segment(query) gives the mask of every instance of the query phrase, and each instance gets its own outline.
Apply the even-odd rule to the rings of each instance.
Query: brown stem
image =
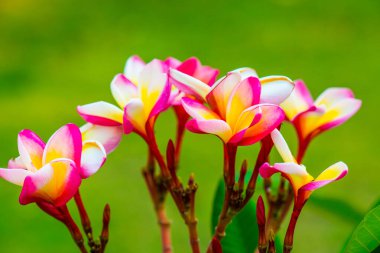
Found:
[[[300,197],[300,201],[297,201],[294,206],[292,214],[287,231],[285,237],[284,243],[283,250],[284,253],[289,253],[291,252],[293,247],[293,243],[294,233],[298,218],[302,209],[302,208],[306,202],[306,201],[301,200],[303,199],[302,196],[298,196]]]
[[[67,227],[71,234],[73,239],[78,247],[82,253],[87,253],[87,251],[84,245],[83,237],[78,227],[75,222],[72,218],[68,209],[66,205],[65,206],[59,207],[60,212],[63,214],[64,218],[63,222]]]
[[[106,204],[103,213],[103,224],[102,231],[100,237],[101,244],[100,251],[98,252],[102,253],[104,252],[109,239],[109,230],[110,218],[111,212],[109,204]]]
[[[164,206],[161,206],[156,210],[157,216],[161,231],[162,251],[162,252],[166,253],[170,253],[172,252],[171,233],[171,223],[167,216]]]
[[[80,215],[82,226],[87,238],[88,238],[88,245],[90,246],[91,250],[92,251],[96,251],[99,246],[100,245],[97,245],[93,239],[93,235],[92,230],[91,223],[88,215],[82,200],[79,190],[78,191],[74,196],[74,199],[78,209]]]
[[[158,147],[153,128],[149,123],[146,127],[147,137],[146,141],[149,146],[151,152],[160,167],[161,175],[165,187],[170,193],[181,215],[185,222],[188,227],[191,246],[194,253],[199,253],[199,242],[196,227],[197,222],[195,216],[193,217],[189,216],[188,212],[189,206],[188,200],[183,196],[188,196],[179,182],[176,177],[173,177],[171,173],[175,173],[175,168],[169,168],[166,163]],[[194,192],[189,194],[195,194],[195,190]]]
[[[162,248],[162,252],[167,253],[172,253],[171,230],[171,225],[170,221],[167,216],[165,207],[163,203],[164,203],[166,193],[162,191],[162,186],[158,185],[158,182],[155,177],[155,173],[154,156],[150,150],[148,157],[147,168],[143,170],[143,175],[151,198],[153,203],[161,233]]]
[[[235,181],[235,165],[237,149],[237,146],[232,145],[228,144],[224,144],[224,171],[225,191],[225,195],[223,205],[216,228],[214,233],[213,238],[208,246],[207,253],[212,253],[212,242],[215,240],[221,241],[225,236],[225,231],[228,224],[230,223],[236,212],[231,212],[230,208],[231,198],[233,193]]]

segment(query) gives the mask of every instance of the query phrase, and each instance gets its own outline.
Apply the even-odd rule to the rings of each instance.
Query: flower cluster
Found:
[[[196,253],[200,252],[197,234],[195,211],[195,195],[197,187],[192,174],[187,184],[183,184],[177,175],[182,140],[185,128],[193,133],[213,134],[222,141],[224,153],[225,200],[214,235],[207,252],[221,252],[221,241],[224,236],[226,227],[234,217],[248,202],[254,193],[258,175],[269,180],[273,174],[280,173],[283,181],[281,187],[286,187],[285,180],[289,180],[288,199],[294,199],[294,207],[284,244],[284,252],[290,252],[293,241],[293,234],[299,213],[314,190],[344,177],[348,171],[346,163],[339,162],[324,170],[317,178],[313,178],[302,164],[302,159],[311,140],[321,133],[345,122],[361,107],[361,101],[354,98],[353,92],[346,88],[329,88],[314,101],[303,81],[293,81],[286,76],[278,75],[259,77],[254,69],[245,67],[233,70],[218,79],[219,70],[204,65],[196,58],[192,57],[182,62],[172,57],[162,60],[155,59],[147,63],[137,56],[132,56],[127,60],[124,72],[116,75],[111,82],[110,88],[117,105],[102,101],[78,106],[77,111],[87,123],[80,128],[73,124],[67,124],[56,131],[47,143],[30,130],[22,130],[18,136],[18,158],[9,161],[8,168],[0,169],[0,177],[21,187],[20,204],[36,203],[44,211],[66,224],[82,252],[86,252],[80,232],[69,214],[66,206],[67,202],[74,198],[79,210],[83,226],[92,252],[103,252],[108,239],[109,207],[105,208],[102,233],[99,242],[93,240],[90,222],[78,191],[82,181],[95,173],[103,166],[107,156],[119,145],[123,134],[136,133],[144,139],[149,149],[147,165],[142,171],[162,230],[163,252],[171,252],[170,224],[165,211],[165,196],[170,194],[189,230],[192,250]],[[158,146],[154,127],[158,116],[169,108],[173,109],[177,117],[177,133],[175,141],[169,140],[165,156]],[[261,142],[261,150],[246,187],[244,181],[248,167],[245,161],[236,182],[235,165],[236,152],[240,146],[248,146]],[[275,217],[269,216],[266,223],[263,200],[260,196],[258,211],[260,235],[259,252],[266,252],[267,247],[273,244],[266,231],[277,232],[275,224],[283,222]],[[298,135],[299,150],[295,159],[279,130],[282,123],[287,121],[294,126]],[[285,162],[270,164],[268,157],[274,145]],[[284,218],[288,208],[271,202],[275,197],[268,198],[270,208],[280,208]]]

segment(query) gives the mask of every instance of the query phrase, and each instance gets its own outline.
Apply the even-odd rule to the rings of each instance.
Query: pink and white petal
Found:
[[[163,97],[162,94],[167,90],[169,84],[168,79],[167,73],[164,73],[163,66],[162,62],[158,60],[153,60],[145,66],[143,70],[140,75],[139,80],[138,91],[139,89],[140,98],[144,105],[145,111],[149,114],[158,101]],[[168,97],[166,93],[164,97],[167,101]]]
[[[166,78],[166,83],[162,90],[158,90],[157,92],[161,92],[161,93],[150,112],[148,118],[150,118],[154,117],[163,111],[167,109],[170,105],[169,101],[171,93],[171,86],[169,82],[169,78]],[[154,92],[156,91],[151,91]]]
[[[282,123],[285,119],[285,115],[283,111],[279,106],[275,105],[265,104],[260,104],[259,107],[261,111],[261,116],[259,121],[255,124],[250,126],[246,131],[244,137],[240,142],[239,145],[250,145],[255,143],[259,141],[268,135]]]
[[[261,91],[261,98],[260,103],[269,103],[278,105],[282,103],[285,99],[289,97],[292,92],[294,88],[294,84],[292,80],[287,77],[283,76],[269,76],[261,78],[260,77],[261,86],[262,84]]]
[[[181,72],[175,69],[170,69],[169,74],[171,82],[180,90],[188,95],[190,95],[194,96],[199,99],[205,101],[206,99],[207,94],[210,92],[211,88],[205,83],[191,76]]]
[[[27,169],[25,165],[20,156],[14,159],[9,160],[8,164],[8,168],[11,169]],[[42,159],[41,157],[41,161],[42,163]]]
[[[314,110],[310,110],[297,116],[294,122],[298,130],[304,138],[309,137],[310,138],[316,136],[322,132],[342,124],[345,122],[357,112],[361,106],[361,101],[356,99],[344,99],[336,103],[330,108],[319,107]]]
[[[303,81],[299,80],[295,80],[295,87],[293,91],[290,95],[281,105],[286,114],[287,118],[291,121],[298,115],[308,110],[313,106],[313,100],[306,86]]]
[[[318,128],[320,125],[320,120],[323,116],[325,113],[325,109],[323,108],[318,108],[314,106],[313,106],[304,112],[300,113],[293,119],[293,123],[296,129],[299,136],[304,139],[309,138],[311,138],[317,134],[318,134]]]
[[[57,159],[47,164],[35,173],[33,173],[25,178],[24,184],[20,196],[20,204],[25,205],[34,202],[41,202],[39,201],[47,202],[56,206],[61,206],[66,204],[76,193],[81,183],[81,178],[79,172],[74,162],[68,159]]]
[[[226,119],[226,115],[227,107],[229,100],[234,89],[238,86],[242,79],[240,74],[236,72],[231,72],[227,74],[227,75],[224,79],[219,82],[215,83],[211,88],[211,89],[210,93],[206,96],[207,101],[210,105],[213,110],[217,111],[220,116],[224,119]]]
[[[341,100],[349,98],[354,98],[354,94],[353,94],[352,90],[351,90],[347,88],[328,88],[317,98],[314,104],[317,106],[323,106],[327,107],[327,108],[331,106],[335,103],[340,101]]]
[[[146,65],[142,59],[138,56],[134,55],[135,56],[132,56],[127,60],[126,65],[124,71],[125,76],[130,80],[136,85],[138,84],[138,80],[141,72],[145,66]]]
[[[342,162],[338,162],[325,170],[313,181],[307,184],[302,187],[302,190],[311,191],[322,187],[332,182],[339,180],[345,176],[348,172],[348,168],[346,164]]]
[[[261,87],[259,79],[255,77],[248,77],[242,81],[235,87],[231,93],[227,106],[226,117],[226,122],[234,129],[240,116],[244,110],[256,104],[260,101],[260,95]]]
[[[257,73],[254,69],[247,67],[241,67],[243,68],[239,68],[232,71],[230,71],[230,73],[235,72],[240,74],[242,79],[244,79],[250,77],[254,77],[258,78],[258,74]]]
[[[107,153],[108,154],[112,152],[119,144],[122,138],[123,134],[123,127],[121,126],[111,127],[95,125],[88,123],[86,124],[80,128],[82,135],[82,142],[86,141],[93,140],[100,142],[105,149]]]
[[[303,165],[299,165],[295,163],[277,163],[272,166],[274,167],[267,166],[260,168],[260,174],[264,177],[268,177],[277,172],[280,172],[282,176],[288,179],[288,180],[291,184],[294,191],[294,193],[297,197],[297,193],[300,188],[313,180],[313,177],[307,172],[305,167]]]
[[[350,118],[360,109],[362,101],[360,100],[352,98],[350,99],[345,99],[335,103],[332,107],[328,108],[326,112],[323,116],[321,120],[321,124],[320,128],[321,132],[329,129],[340,125],[347,121]]]
[[[95,141],[85,141],[83,144],[82,156],[81,161],[81,168],[80,172],[83,179],[87,178],[92,175],[94,174],[102,167],[106,160],[107,155],[105,150],[104,148],[99,142]]]
[[[169,69],[170,68],[176,68],[182,63],[179,60],[173,57],[170,57],[166,58],[163,62],[166,66],[167,64],[168,71]]]
[[[204,66],[200,65],[196,70],[193,76],[204,83],[205,83],[210,86],[212,86],[215,82],[216,78],[220,71],[209,66]]]
[[[111,83],[111,91],[114,98],[118,104],[123,109],[130,99],[135,98],[139,95],[138,94],[137,87],[129,80],[122,74],[117,74],[114,78]]]
[[[201,65],[200,61],[195,57],[191,57],[182,62],[176,69],[176,70],[193,77],[196,71]]]
[[[182,105],[185,111],[193,118],[199,120],[203,120],[220,119],[218,115],[198,101],[187,97],[183,97],[185,98],[182,98]]]
[[[147,121],[147,117],[145,112],[144,105],[141,100],[136,98],[137,99],[133,99],[125,106],[124,115],[124,134],[128,134],[135,130],[143,134],[146,132],[145,129],[145,125]]]
[[[262,110],[262,105],[258,104],[260,105],[254,105],[249,107],[242,112],[241,113],[233,129],[233,133],[237,133],[241,132],[258,123],[261,119],[263,111]]]
[[[82,148],[82,136],[79,127],[73,124],[67,124],[56,131],[52,137],[51,137],[46,145],[43,155],[43,163],[44,165],[56,159],[60,159],[62,158],[69,159],[75,162],[80,167]]]
[[[232,133],[231,129],[227,123],[225,121],[216,119],[206,120],[201,120],[193,119],[189,121],[188,121],[186,125],[187,129],[192,132],[198,133],[213,134],[217,136],[221,139],[223,140],[223,142],[227,143],[231,137]]]
[[[31,171],[20,168],[14,168],[12,169],[0,169],[0,177],[9,182],[17,185],[22,186],[26,177],[29,175],[34,174]]]
[[[284,161],[285,162],[292,162],[296,163],[296,161],[291,152],[284,138],[280,132],[280,131],[276,129],[271,133],[271,137],[276,148],[280,155]]]
[[[77,107],[77,111],[84,120],[90,123],[105,126],[120,126],[123,121],[123,111],[119,108],[111,104],[106,102],[101,101]]]
[[[21,159],[26,168],[31,171],[35,171],[42,167],[42,159],[43,151],[45,147],[45,143],[35,133],[30,130],[22,130],[18,136],[18,148]]]

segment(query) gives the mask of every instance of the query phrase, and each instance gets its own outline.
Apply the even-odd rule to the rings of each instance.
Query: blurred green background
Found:
[[[83,124],[75,109],[77,105],[102,100],[112,102],[109,84],[114,75],[122,71],[126,58],[135,53],[147,60],[174,56],[182,60],[191,56],[198,56],[203,63],[219,68],[222,73],[241,66],[250,66],[257,69],[260,75],[283,74],[295,79],[303,78],[315,96],[329,86],[349,86],[364,103],[359,113],[344,125],[321,136],[313,142],[305,161],[311,174],[315,175],[336,161],[343,160],[349,165],[350,173],[344,180],[317,191],[301,216],[296,235],[294,252],[338,252],[360,217],[379,196],[378,133],[378,113],[380,38],[380,1],[372,0],[306,1],[294,0],[244,1],[86,1],[0,0],[0,166],[5,167],[9,158],[17,156],[16,134],[23,128],[32,129],[46,139],[59,127],[68,122]],[[146,146],[136,135],[125,136],[121,145],[98,174],[82,183],[82,195],[94,224],[95,233],[99,233],[102,208],[107,201],[112,205],[112,219],[109,252],[160,252],[159,234],[152,208],[141,174],[146,157]],[[0,252],[75,252],[76,249],[66,229],[56,221],[42,213],[35,205],[22,206],[18,204],[19,188],[2,180],[0,184]],[[221,145],[215,136],[198,135],[187,133],[183,153],[181,175],[185,179],[194,171],[199,185],[197,214],[200,222],[199,229],[202,248],[206,247],[209,240],[211,205],[215,187],[221,175]],[[186,229],[170,199],[169,214],[173,221],[173,236],[175,252],[184,253],[189,252]],[[173,135],[172,112],[167,112],[159,120],[157,130],[161,142]],[[240,149],[239,158],[247,157],[253,164],[258,148],[254,146]],[[295,147],[294,131],[288,126],[284,129],[291,146]]]

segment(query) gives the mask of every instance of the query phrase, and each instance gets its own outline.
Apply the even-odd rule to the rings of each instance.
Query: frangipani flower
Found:
[[[216,78],[219,73],[219,70],[213,68],[208,66],[203,66],[199,60],[195,57],[191,57],[181,63],[168,65],[168,67],[192,77],[202,82],[211,87],[215,82]],[[172,86],[171,99],[171,104],[176,105],[181,105],[181,98],[187,95],[186,94],[177,89],[176,86]],[[176,83],[175,78],[170,80]]]
[[[146,124],[150,121],[154,122],[156,116],[168,107],[168,102],[170,94],[170,86],[168,76],[161,61],[155,59],[146,65],[137,57],[132,57],[127,62],[125,74],[117,74],[111,83],[111,91],[119,107],[103,101],[82,106],[78,106],[78,113],[88,122],[96,125],[107,126],[123,126],[125,134],[134,131],[144,136],[146,135]]]
[[[127,61],[123,74],[117,74],[111,83],[111,88],[112,94],[119,107],[113,105],[102,101],[78,107],[78,112],[86,121],[95,125],[108,126],[123,126],[126,134],[134,131],[144,136],[146,135],[146,124],[151,121],[152,126],[157,115],[172,105],[178,105],[183,94],[170,84],[168,77],[168,72],[169,68],[175,68],[210,83],[214,82],[218,71],[206,66],[202,66],[197,58],[190,58],[182,63],[174,58],[170,57],[163,61],[155,59],[146,65],[138,56],[132,56]]]
[[[335,163],[322,172],[318,177],[314,178],[307,172],[305,166],[297,163],[290,150],[285,140],[279,131],[276,129],[271,134],[272,139],[277,150],[284,161],[284,163],[275,163],[272,167],[266,162],[260,169],[260,175],[265,178],[271,177],[275,173],[279,173],[289,181],[294,191],[295,201],[301,204],[308,199],[312,192],[317,189],[342,178],[347,174],[348,170],[347,165],[342,162]]]
[[[86,140],[82,143],[82,138],[80,130],[75,124],[67,124],[58,130],[49,140],[46,145],[34,132],[25,129],[18,134],[18,147],[20,156],[14,160],[10,160],[7,169],[0,169],[0,177],[14,184],[22,186],[20,198],[20,203],[23,204],[46,202],[55,206],[60,206],[66,204],[77,192],[83,178],[86,178],[95,173],[104,164],[106,157],[106,153],[102,145],[96,141]]]
[[[196,100],[188,98],[183,98],[182,103],[184,108],[193,119],[187,123],[187,128],[191,131],[199,133],[209,133],[214,134],[221,138],[225,143],[230,143],[236,145],[249,145],[259,141],[271,132],[284,120],[285,116],[282,110],[277,104],[282,102],[291,92],[293,88],[291,80],[285,77],[269,77],[261,79],[257,78],[254,71],[250,69],[245,68],[233,71],[210,87],[199,80],[172,69],[171,72],[172,77],[179,83],[179,88],[207,102],[211,108],[206,107],[200,102]]]
[[[104,148],[107,154],[111,153],[119,144],[122,138],[123,132],[123,127],[121,126],[114,127],[106,126],[94,125],[90,123],[87,123],[80,128],[80,130],[82,134],[82,138],[84,142],[90,140],[99,142]]]
[[[300,80],[295,81],[295,88],[291,95],[281,105],[286,114],[287,118],[292,122],[296,129],[301,142],[309,143],[311,139],[322,132],[334,127],[341,125],[357,112],[361,105],[361,101],[354,98],[353,92],[347,88],[330,88],[324,91],[314,102],[305,84]]]

